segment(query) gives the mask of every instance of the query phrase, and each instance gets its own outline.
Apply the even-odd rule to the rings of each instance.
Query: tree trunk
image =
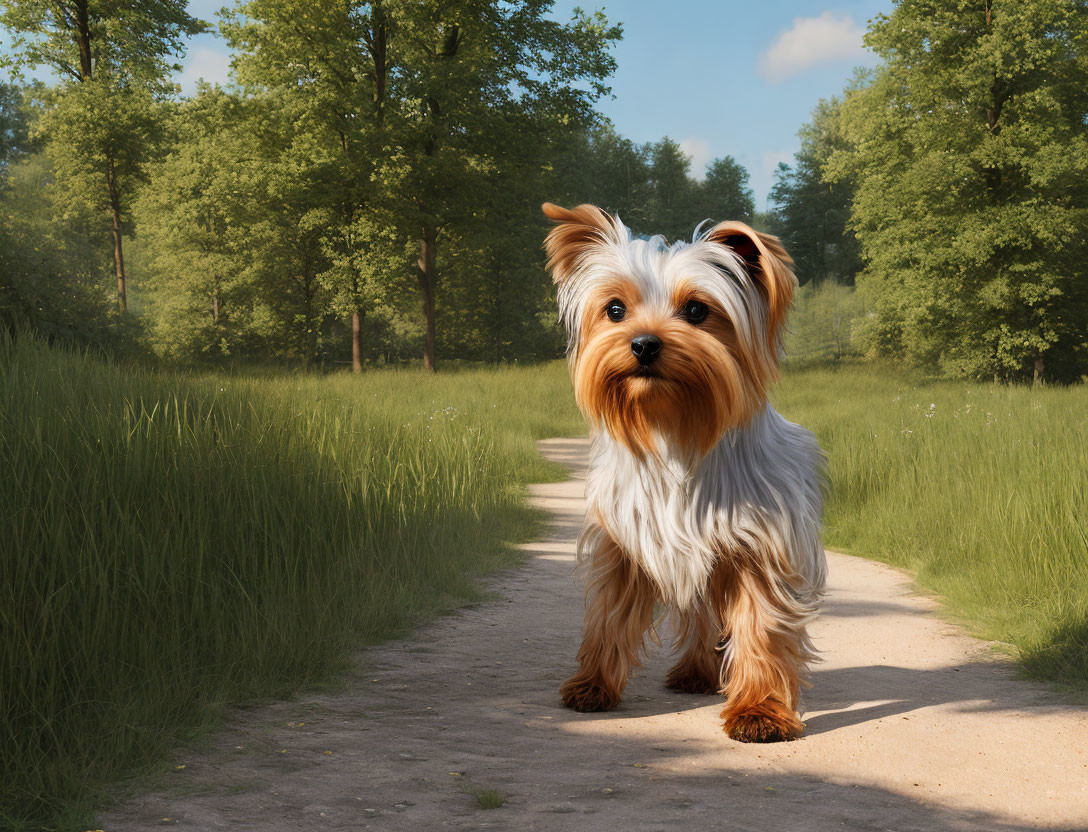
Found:
[[[79,80],[83,81],[91,79],[94,68],[91,49],[91,36],[89,22],[89,0],[77,0],[74,7],[80,65],[80,76]]]
[[[352,317],[352,368],[354,373],[361,373],[363,368],[362,329],[363,310],[357,308]]]
[[[123,316],[127,313],[127,306],[126,276],[123,255],[120,195],[118,189],[114,166],[112,158],[107,158],[107,184],[112,217],[114,244],[114,254],[117,283],[119,313]]]
[[[218,286],[213,289],[211,303],[211,307],[213,323],[213,326],[217,326],[219,322],[219,314],[220,310],[219,297],[219,291]]]
[[[1044,360],[1042,356],[1039,356],[1034,359],[1034,364],[1033,385],[1039,385],[1043,382],[1044,368]]]
[[[425,342],[424,367],[433,373],[436,368],[435,343],[435,289],[437,278],[435,267],[436,246],[438,229],[434,221],[428,221],[422,226],[420,257],[418,263],[418,277],[423,297],[423,308],[425,320]],[[441,106],[436,96],[427,95],[425,101],[434,128],[423,142],[423,152],[426,157],[433,157],[437,148],[437,138],[441,124]],[[441,45],[434,56],[442,60],[452,60],[457,54],[463,36],[459,26],[455,24],[446,28]],[[420,212],[426,217],[427,197],[419,198]],[[424,194],[430,193],[430,188],[425,188]]]
[[[436,281],[435,264],[437,229],[432,225],[425,225],[422,230],[420,256],[418,263],[418,277],[423,297],[423,308],[425,320],[425,337],[424,368],[433,373],[436,369],[435,348],[435,285]]]

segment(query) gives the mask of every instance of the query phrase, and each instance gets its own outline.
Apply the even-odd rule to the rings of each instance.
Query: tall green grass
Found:
[[[942,595],[951,612],[972,625],[979,635],[1014,645],[1025,669],[1033,676],[1082,687],[1088,686],[1088,388],[1010,387],[1006,386],[929,380],[896,368],[850,365],[829,369],[787,370],[774,403],[788,417],[815,430],[829,456],[832,489],[825,513],[825,543],[830,547],[911,569],[920,585]]]
[[[221,702],[284,696],[339,669],[354,647],[388,636],[422,617],[474,596],[477,577],[512,561],[510,542],[530,538],[538,518],[524,506],[522,485],[563,473],[534,454],[534,437],[582,431],[563,366],[457,372],[436,376],[396,369],[362,376],[243,378],[146,373],[24,339],[0,342],[0,772],[0,824],[15,828],[81,828],[105,783],[159,759],[187,728],[206,722]]]

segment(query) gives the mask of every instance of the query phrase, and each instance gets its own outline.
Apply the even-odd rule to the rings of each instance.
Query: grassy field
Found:
[[[160,764],[172,745],[213,722],[222,703],[279,697],[335,675],[353,650],[475,596],[478,577],[513,561],[509,542],[529,538],[539,526],[522,501],[522,485],[561,474],[532,451],[535,437],[582,433],[563,365],[455,371],[384,370],[353,376],[189,375],[136,371],[26,340],[0,343],[0,468],[0,536],[6,541],[0,575],[0,827],[85,830],[103,786]],[[930,381],[897,370],[859,366],[788,370],[774,397],[783,413],[815,430],[830,456],[833,487],[826,514],[828,546],[909,568],[980,634],[1014,644],[1026,670],[1036,677],[1083,686],[1088,677],[1088,389],[1012,388]]]
[[[522,484],[563,475],[534,453],[534,437],[582,431],[562,367],[452,372],[430,377],[418,371],[385,371],[364,375],[254,377],[158,375],[115,366],[25,340],[0,344],[0,535],[4,542],[0,569],[0,827],[86,829],[101,786],[130,772],[151,769],[174,743],[213,719],[222,702],[283,696],[336,673],[352,650],[474,596],[479,575],[513,562],[509,542],[532,538],[539,519],[523,505]]]
[[[828,547],[908,568],[921,586],[941,594],[951,612],[984,637],[1010,643],[1029,675],[1085,689],[1088,684],[1088,418],[1088,388],[1035,388],[925,380],[908,372],[857,365],[825,369],[789,369],[775,394],[775,405],[788,417],[814,430],[829,455],[832,492],[825,513],[825,542]]]

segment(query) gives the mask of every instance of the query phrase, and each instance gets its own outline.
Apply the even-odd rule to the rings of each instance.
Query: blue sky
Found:
[[[557,12],[579,5],[588,9],[602,7],[609,18],[624,23],[624,38],[616,50],[618,69],[612,84],[614,99],[600,105],[624,136],[643,143],[667,135],[680,142],[693,160],[693,171],[698,174],[706,161],[729,153],[749,170],[758,208],[763,208],[778,161],[790,161],[799,146],[796,134],[819,99],[840,93],[856,65],[873,65],[876,59],[861,47],[861,37],[869,19],[892,8],[892,0],[861,0],[826,4],[796,0],[757,0],[750,2],[699,0],[606,0],[602,3],[560,2]]]
[[[797,0],[758,0],[751,2],[700,0],[558,0],[554,15],[565,20],[577,4],[589,10],[603,8],[609,19],[624,24],[624,37],[616,49],[618,69],[612,83],[614,99],[601,101],[600,108],[624,135],[638,142],[654,141],[666,135],[680,142],[693,161],[693,171],[700,176],[706,161],[730,153],[749,169],[758,207],[763,208],[777,162],[790,161],[799,144],[795,134],[819,99],[839,93],[856,65],[872,65],[875,59],[861,47],[861,36],[870,18],[891,8],[892,0],[857,0],[826,3]],[[198,78],[225,83],[229,70],[229,55],[223,42],[212,34],[191,39],[180,80],[184,92],[192,91]],[[200,0],[189,4],[190,12],[211,22],[226,0]]]

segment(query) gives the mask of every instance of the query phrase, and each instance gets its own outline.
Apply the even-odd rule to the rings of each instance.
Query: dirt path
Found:
[[[567,482],[533,487],[534,500],[554,516],[549,536],[527,547],[528,562],[494,582],[499,599],[439,620],[411,638],[368,651],[359,673],[341,693],[239,712],[233,724],[201,755],[179,754],[173,788],[128,804],[100,819],[105,832],[163,827],[304,832],[323,829],[430,830],[791,830],[1088,830],[1088,709],[1071,707],[1037,686],[1013,679],[1009,667],[991,660],[989,649],[933,615],[934,603],[916,596],[901,573],[868,561],[832,554],[830,592],[814,635],[826,661],[816,667],[807,701],[807,735],[799,742],[758,746],[733,743],[719,730],[717,698],[671,694],[661,684],[670,657],[657,648],[629,685],[623,706],[613,713],[580,715],[560,707],[556,687],[572,668],[581,624],[582,591],[573,578],[573,544],[583,510],[581,472]],[[542,452],[580,469],[587,449],[583,439],[542,442]],[[497,789],[509,796],[501,809],[481,810],[468,788]]]

